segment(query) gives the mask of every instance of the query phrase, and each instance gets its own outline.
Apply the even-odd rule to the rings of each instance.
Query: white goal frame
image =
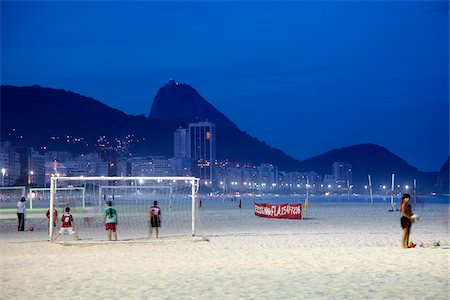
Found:
[[[196,195],[199,189],[199,183],[200,179],[195,177],[116,177],[102,176],[88,177],[81,176],[77,177],[51,177],[50,188],[50,211],[52,212],[54,208],[55,198],[56,191],[61,188],[57,188],[58,182],[69,181],[114,181],[124,181],[155,180],[153,181],[162,180],[174,180],[190,182],[191,186],[191,214],[192,218],[191,223],[192,236],[195,236],[196,230],[196,216],[197,212],[196,203]],[[49,228],[49,237],[48,239],[50,242],[54,240],[53,234],[54,228],[54,217],[53,213],[50,213]],[[134,188],[140,188],[139,186]]]

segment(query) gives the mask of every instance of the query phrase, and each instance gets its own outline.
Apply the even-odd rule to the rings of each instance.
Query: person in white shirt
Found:
[[[18,224],[18,231],[24,231],[25,225],[25,219],[26,203],[25,205],[26,200],[25,197],[21,197],[17,204],[17,208]]]

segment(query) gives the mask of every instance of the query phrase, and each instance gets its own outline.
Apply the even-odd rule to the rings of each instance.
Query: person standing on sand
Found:
[[[112,239],[112,233],[114,236],[114,240],[117,241],[117,233],[116,229],[118,222],[117,212],[115,208],[113,206],[112,201],[107,201],[107,206],[108,206],[105,210],[103,217],[103,223],[105,224],[105,228],[107,231],[107,233],[109,241],[113,240]]]
[[[53,212],[53,228],[56,228],[57,224],[56,221],[57,223],[58,216],[58,212],[54,207]],[[48,232],[49,234],[50,224],[50,209],[48,209],[46,213],[46,215],[48,222]]]
[[[25,205],[26,200],[25,197],[22,196],[20,200],[18,201],[17,206],[18,225],[18,231],[24,231],[25,224],[25,220],[26,204]]]
[[[400,212],[402,216],[400,220],[401,222],[401,227],[403,228],[402,243],[402,247],[404,248],[408,248],[409,246],[409,238],[411,230],[412,223],[413,221],[411,217],[413,214],[411,205],[409,204],[410,198],[411,198],[409,194],[403,194],[400,207]]]
[[[73,217],[70,213],[70,209],[71,208],[67,207],[65,208],[65,212],[63,215],[61,219],[61,228],[57,235],[55,236],[55,240],[57,240],[61,234],[67,231],[70,235],[72,235],[77,239],[75,240],[80,240],[80,238],[76,232],[74,230],[74,221]]]
[[[159,203],[155,200],[153,205],[150,209],[149,215],[150,219],[150,239],[152,236],[152,229],[155,228],[156,234],[156,238],[158,238],[159,234],[159,229],[161,222],[160,215],[161,217],[161,209],[157,206],[158,204]]]

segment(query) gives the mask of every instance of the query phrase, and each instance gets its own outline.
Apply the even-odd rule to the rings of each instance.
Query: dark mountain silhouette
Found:
[[[450,180],[449,175],[450,171],[449,166],[449,160],[448,158],[441,168],[438,174],[436,184],[436,190],[443,193],[448,194],[450,194]]]
[[[159,121],[149,120],[142,116],[131,116],[103,104],[95,99],[59,89],[44,88],[39,86],[23,87],[1,86],[1,140],[11,140],[15,145],[24,146],[32,146],[36,149],[46,146],[50,150],[64,150],[75,153],[83,153],[95,150],[95,145],[100,136],[104,136],[112,141],[116,138],[120,138],[132,134],[141,140],[145,139],[141,144],[135,143],[135,153],[152,153],[156,155],[164,155],[172,144],[166,136],[172,135],[171,124]],[[61,138],[66,136],[83,138],[83,143],[73,143]],[[54,140],[50,137],[60,137]]]
[[[172,83],[161,88],[156,96],[154,106],[160,106],[152,110],[151,116],[157,115],[158,119],[129,115],[103,104],[95,99],[59,89],[45,88],[38,86],[25,87],[1,86],[1,141],[11,141],[13,145],[33,147],[37,150],[63,150],[76,154],[98,151],[99,137],[105,136],[112,146],[120,145],[124,150],[124,155],[130,153],[135,156],[154,155],[173,156],[173,131],[181,125],[186,126],[197,113],[199,121],[204,121],[208,114],[208,119],[219,124],[216,129],[217,137],[217,159],[222,160],[227,159],[231,161],[256,164],[271,163],[284,171],[314,171],[322,175],[331,174],[331,166],[333,162],[340,161],[350,162],[353,166],[353,183],[358,184],[366,184],[367,174],[371,174],[374,185],[380,182],[388,183],[391,173],[396,173],[397,183],[406,178],[416,177],[420,186],[436,187],[440,182],[436,182],[438,173],[426,173],[420,171],[386,149],[372,144],[365,144],[336,149],[303,161],[295,160],[278,149],[273,148],[244,132],[200,96],[197,92],[187,85],[179,85],[174,88]],[[179,109],[172,107],[172,111],[181,119],[171,119],[167,114],[169,110],[164,104],[173,105],[178,101],[183,101],[187,107],[196,105],[202,109],[191,109],[189,113],[178,113]],[[441,188],[448,177],[448,161],[439,174]],[[171,99],[170,95],[175,96],[176,100]],[[186,92],[186,99],[181,95]]]
[[[38,86],[25,87],[7,86],[1,86],[1,141],[11,140],[16,146],[28,146],[40,149],[45,146],[47,150],[62,150],[71,152],[75,154],[99,150],[95,147],[100,136],[105,136],[111,143],[115,143],[116,138],[123,139],[130,134],[135,135],[128,150],[134,155],[156,155],[173,156],[173,132],[181,125],[186,127],[189,121],[184,119],[167,121],[129,115],[103,104],[95,99],[60,89],[45,88]],[[270,162],[277,165],[282,169],[291,170],[295,169],[299,162],[280,151],[271,147],[241,131],[230,120],[228,126],[220,126],[215,130],[220,138],[217,139],[217,153],[218,159],[254,163],[265,163]],[[83,138],[82,143],[73,143],[61,138],[67,136]],[[61,137],[56,140],[50,137]],[[227,120],[222,114],[223,120]],[[212,106],[211,112],[215,110]]]
[[[217,128],[222,128],[239,129],[236,125],[201,96],[197,91],[187,84],[182,84],[178,83],[171,79],[170,82],[159,89],[155,97],[150,111],[149,118],[157,120],[186,122],[205,121],[207,120],[215,123]]]
[[[417,179],[420,186],[431,186],[435,183],[437,172],[423,172],[410,165],[404,160],[389,151],[385,148],[374,144],[360,144],[333,150],[327,152],[309,159],[302,161],[301,166],[302,170],[311,170],[323,175],[332,173],[332,164],[335,162],[348,162],[352,164],[353,183],[357,185],[365,185],[368,181],[367,177],[370,173],[373,185],[386,184],[390,184],[391,178],[391,174],[395,174],[395,182],[402,185],[407,184],[413,179]]]

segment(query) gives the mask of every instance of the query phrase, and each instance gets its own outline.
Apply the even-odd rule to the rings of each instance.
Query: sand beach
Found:
[[[379,202],[374,205],[364,202],[322,201],[312,202],[304,220],[278,220],[255,217],[252,208],[253,202],[247,199],[239,210],[236,202],[211,200],[205,202],[200,212],[197,237],[168,235],[161,227],[161,239],[136,238],[114,242],[87,240],[76,242],[65,236],[62,243],[47,243],[46,228],[22,232],[14,231],[15,219],[1,216],[0,255],[1,274],[0,283],[0,299],[53,299],[63,297],[69,299],[155,299],[349,299],[384,299],[389,298],[412,299],[449,299],[449,203],[430,203],[415,209],[421,216],[420,222],[413,225],[411,239],[417,246],[412,249],[401,249],[401,231],[398,212],[388,212],[387,203]],[[433,247],[434,242],[439,242],[440,247]]]

